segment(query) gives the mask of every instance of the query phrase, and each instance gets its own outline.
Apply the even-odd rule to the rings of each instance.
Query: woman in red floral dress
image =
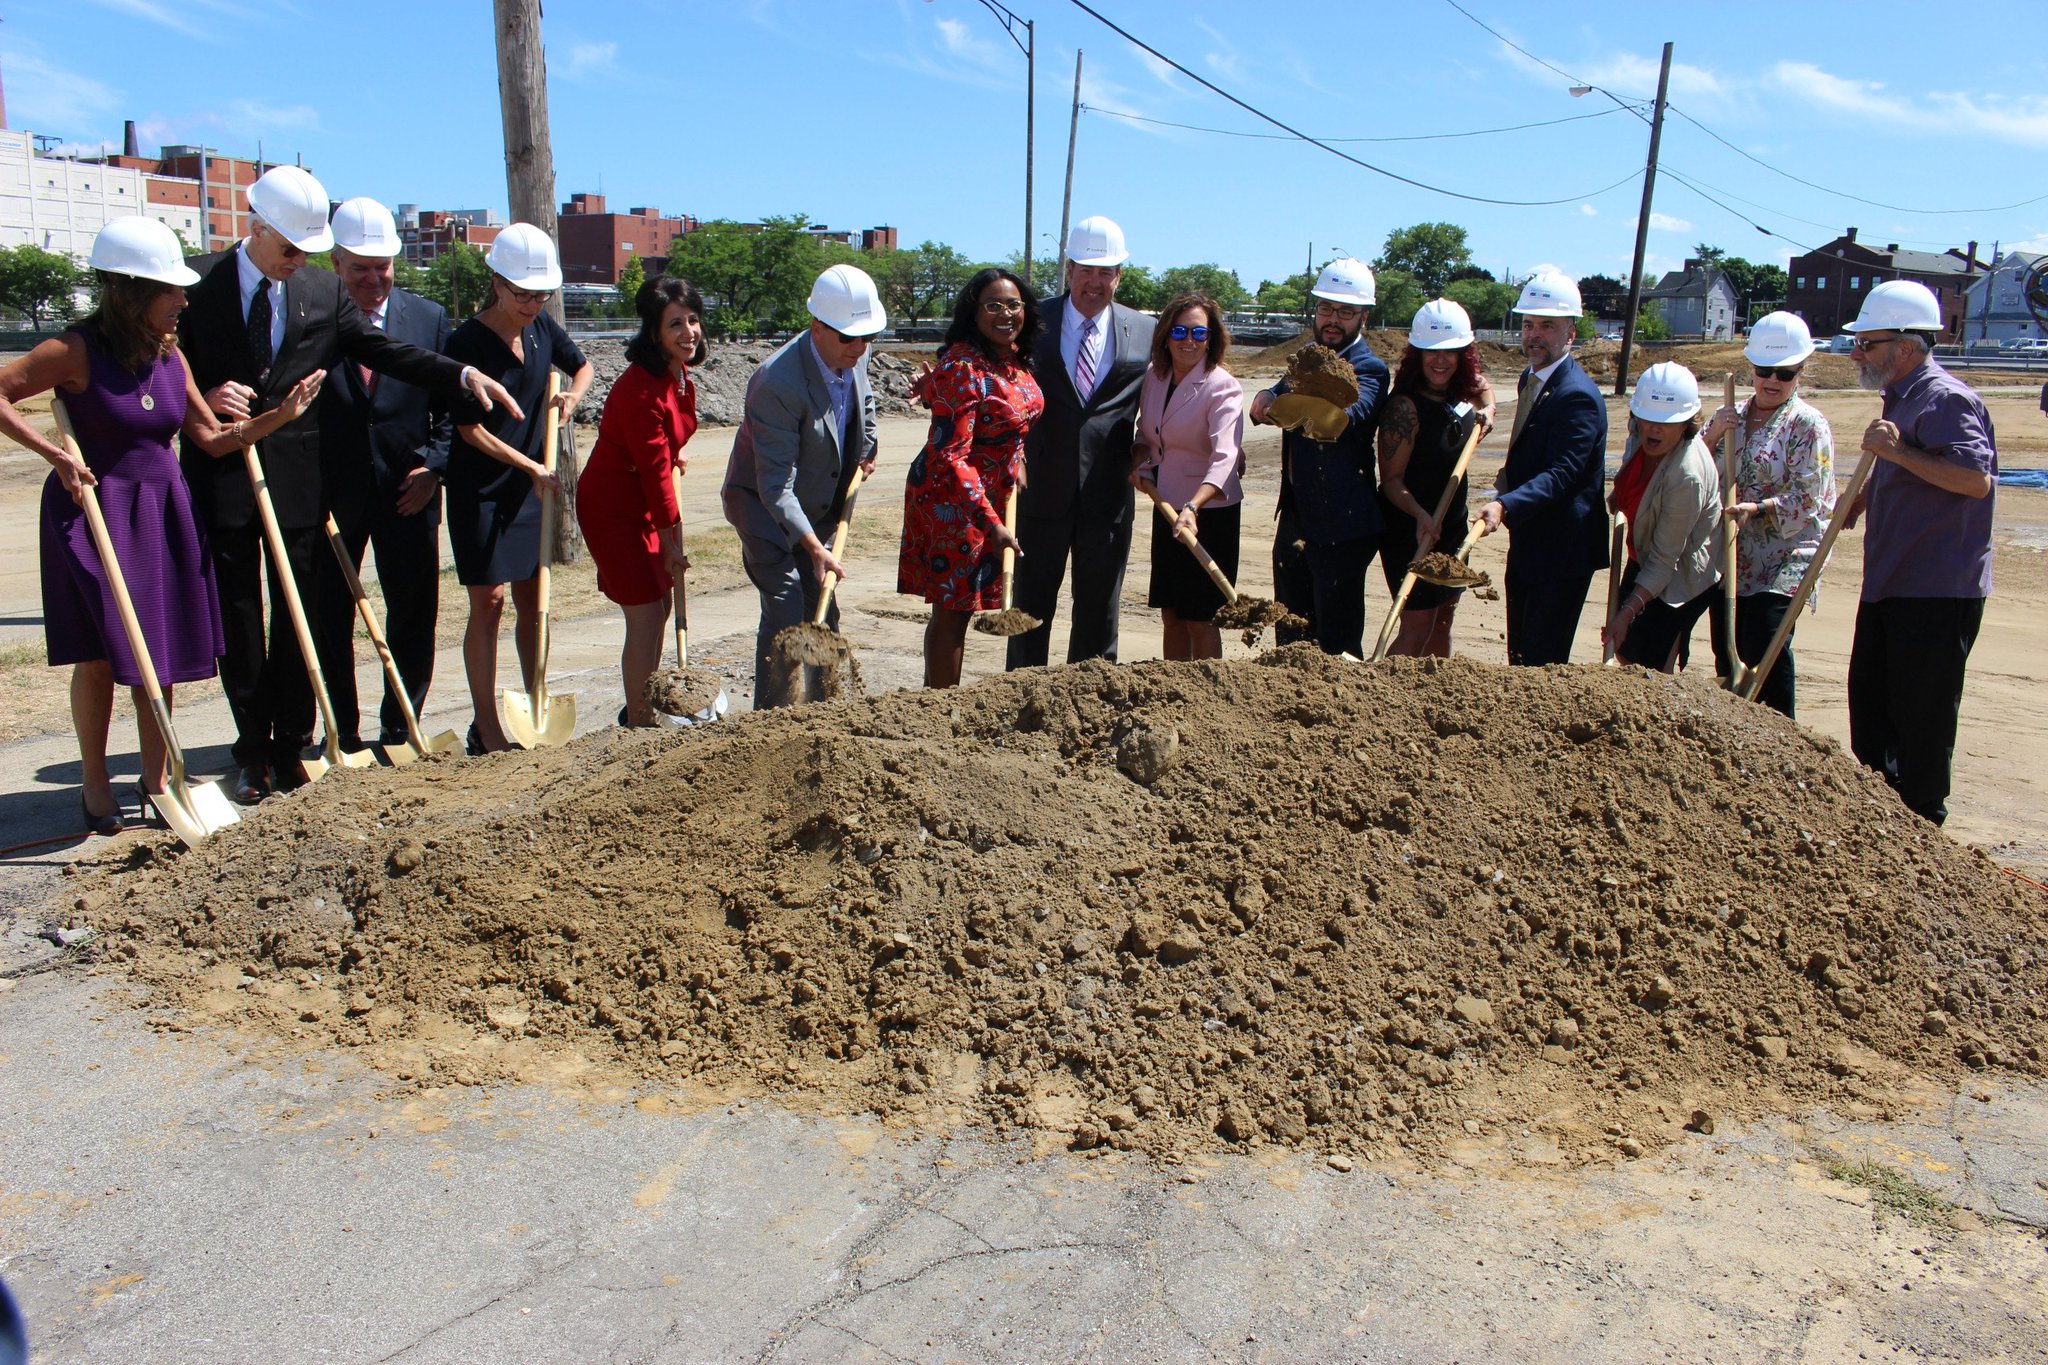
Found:
[[[990,266],[976,274],[959,295],[937,368],[923,380],[920,391],[932,414],[929,439],[908,472],[897,591],[920,596],[933,607],[925,636],[925,684],[936,689],[959,684],[967,625],[975,611],[1001,608],[1001,551],[1018,545],[1004,521],[1014,489],[1022,483],[1025,435],[1044,409],[1044,398],[1028,367],[1040,324],[1038,302],[1031,288],[1008,270]]]

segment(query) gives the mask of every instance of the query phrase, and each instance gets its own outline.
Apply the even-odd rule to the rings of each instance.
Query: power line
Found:
[[[1470,138],[1535,129],[1612,116],[1621,109],[1602,109],[1586,114],[1501,127],[1460,132],[1378,137],[1322,137],[1320,141],[1331,143],[1397,143]],[[1250,139],[1273,140],[1296,140],[1285,134],[1266,134],[1185,124],[1084,104],[1082,110],[1120,119],[1190,131]]]
[[[1758,233],[1784,241],[1798,248],[1803,252],[1813,252],[1815,248],[1760,224],[1743,213],[1709,194],[1697,184],[1667,164],[1660,164],[1660,171],[1708,202],[1755,229]]]
[[[1747,198],[1695,176],[1689,177],[1699,188],[1711,191],[1768,213],[1775,213],[1784,218],[1830,232],[1839,232],[1839,225],[1804,218]],[[1904,242],[1909,246],[1930,248],[1937,251],[1947,249],[1948,243],[1922,240]],[[1660,167],[1669,164],[1660,161]]]
[[[1705,125],[1685,111],[1667,101],[1666,108],[1692,124],[1710,137],[1748,160],[1789,180],[1837,197],[1892,211],[1921,215],[1966,215],[2009,211],[2048,201],[2048,193],[2011,204],[1970,208],[1938,209],[1915,208],[1879,201],[1819,184],[1807,177],[1788,172],[1749,152]]]
[[[1426,191],[1469,202],[1518,207],[1552,206],[1583,201],[1618,187],[1634,177],[1634,172],[1600,189],[1550,200],[1528,201],[1497,198],[1464,193],[1414,179],[1365,161],[1320,139],[1312,137],[1230,93],[1144,42],[1100,13],[1083,0],[1069,0],[1073,5],[1136,47],[1247,112],[1304,142],[1317,147],[1343,160],[1389,179]]]

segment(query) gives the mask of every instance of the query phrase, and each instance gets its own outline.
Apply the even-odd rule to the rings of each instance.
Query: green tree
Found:
[[[491,273],[483,251],[466,243],[456,242],[430,262],[421,273],[419,294],[441,304],[458,323],[474,314],[481,306],[491,278]]]
[[[1788,283],[1785,269],[1775,265],[1760,265],[1739,257],[1722,259],[1719,265],[1737,294],[1739,312],[1747,312],[1751,303],[1783,301]]]
[[[1262,280],[1255,296],[1255,303],[1260,310],[1276,313],[1304,315],[1308,312],[1309,291],[1314,278],[1309,272],[1300,272],[1278,281]]]
[[[40,332],[45,319],[69,319],[75,311],[75,292],[86,283],[87,275],[68,255],[47,251],[28,243],[10,248],[0,248],[0,303],[28,320],[33,330]]]
[[[874,262],[873,270],[891,318],[915,325],[929,318],[947,316],[959,292],[976,271],[973,263],[951,246],[928,240],[915,247],[887,253]]]
[[[1669,340],[1672,334],[1670,327],[1663,314],[1661,302],[1652,302],[1644,307],[1638,315],[1635,333],[1636,340],[1648,342]]]
[[[1066,292],[1057,257],[1038,257],[1032,261],[1030,281],[1034,291],[1042,301]],[[1012,253],[997,263],[1022,277],[1024,270],[1022,253]],[[1118,298],[1129,306],[1135,306],[1123,292],[1131,278],[1133,267],[1125,265]]]
[[[1447,279],[1446,291],[1450,285],[1463,281],[1474,281],[1495,282],[1496,278],[1490,270],[1475,264],[1467,264],[1452,271]]]
[[[807,320],[804,304],[815,277],[824,267],[825,251],[808,229],[807,214],[770,217],[757,227],[722,219],[705,222],[697,230],[674,239],[668,269],[691,280],[705,297],[710,314],[706,324],[714,334],[729,335],[769,327],[799,327]]]
[[[618,297],[614,307],[614,316],[624,319],[636,317],[636,299],[646,280],[646,269],[641,257],[636,253],[629,257],[619,276],[616,287]]]
[[[1475,328],[1508,330],[1511,325],[1510,312],[1520,293],[1515,287],[1488,279],[1465,279],[1454,281],[1445,287],[1444,296],[1464,307]]]
[[[1388,234],[1380,256],[1371,263],[1376,273],[1384,271],[1399,271],[1408,275],[1424,293],[1424,301],[1442,294],[1456,270],[1472,264],[1465,228],[1446,222],[1429,222],[1394,230]]]
[[[1431,296],[1416,277],[1404,269],[1376,270],[1376,299],[1371,311],[1371,324],[1375,326],[1405,328],[1409,326],[1418,310]]]
[[[1707,266],[1721,265],[1727,256],[1726,249],[1701,242],[1694,245],[1692,256]]]
[[[1123,268],[1118,284],[1117,299],[1129,307],[1147,312],[1157,312],[1167,301],[1169,297],[1160,280],[1148,268],[1127,263]]]
[[[1583,308],[1594,317],[1613,318],[1625,315],[1627,288],[1624,282],[1607,275],[1596,274],[1583,277],[1579,282]]]
[[[1175,296],[1184,293],[1199,293],[1212,297],[1225,312],[1241,310],[1251,299],[1235,273],[1213,263],[1199,263],[1165,270],[1159,277],[1162,307]]]

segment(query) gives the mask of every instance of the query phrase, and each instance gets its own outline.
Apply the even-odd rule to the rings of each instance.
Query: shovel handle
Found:
[[[1618,612],[1626,537],[1626,517],[1618,512],[1610,513],[1610,559],[1607,596],[1606,629],[1603,633],[1603,665],[1614,663],[1617,651],[1609,638]]]
[[[1827,529],[1767,649],[1749,675],[1740,693],[1746,701],[1755,702],[1763,684],[1783,650],[1799,614],[1815,587],[1837,537],[1847,521],[1848,513],[1860,495],[1877,459],[1876,454],[1866,447],[1845,493],[1839,497]]]
[[[545,487],[542,491],[540,539],[536,573],[538,639],[532,678],[525,679],[535,716],[540,716],[551,640],[549,621],[551,594],[551,565],[559,521],[559,494]],[[561,423],[554,404],[561,391],[561,373],[551,368],[548,375],[546,394],[546,426],[544,430],[542,463],[544,471],[553,476],[557,471]]]
[[[1222,593],[1227,603],[1235,603],[1240,595],[1193,533],[1183,531],[1179,524],[1177,511],[1163,497],[1150,481],[1139,478],[1136,485],[1151,501],[1155,508],[1172,529],[1174,537],[1198,559],[1214,584]]]
[[[86,484],[81,488],[89,529],[113,593],[125,633],[139,669],[143,688],[158,728],[165,741],[170,768],[167,790],[180,791],[185,783],[185,762],[182,748],[175,735],[154,662],[138,618],[105,521],[95,488]],[[84,463],[84,459],[62,395],[52,394],[52,411],[60,437],[68,452]]]
[[[1416,568],[1429,551],[1419,544],[1399,586],[1382,627],[1373,657],[1375,662],[1385,658],[1398,631],[1398,621],[1417,579]],[[1472,426],[1434,511],[1433,520],[1441,532],[1442,523],[1464,479],[1468,467],[1483,436],[1483,428],[1475,415]],[[1468,527],[1463,555],[1468,555],[1476,538]]]
[[[1743,668],[1736,653],[1735,638],[1738,586],[1738,551],[1739,529],[1728,514],[1739,498],[1735,477],[1737,438],[1737,426],[1732,425],[1721,441],[1720,477],[1722,487],[1721,566],[1724,589],[1722,607],[1727,645],[1734,675],[1733,681],[1739,688],[1744,681]],[[1724,396],[1725,405],[1732,409],[1736,401],[1736,380],[1732,371],[1725,381]]]
[[[684,573],[679,571],[675,577],[672,599],[677,668],[688,667],[687,623],[687,593]],[[678,512],[677,534],[679,547],[682,542],[681,514],[682,482],[682,469],[678,466],[672,469],[671,481]]]
[[[1012,608],[1014,588],[1015,548],[1011,545],[1004,548],[1001,554],[1002,591],[1001,596],[1002,610],[1007,611]],[[1022,487],[1013,483],[1010,490],[1004,517],[1005,527],[1015,541],[1019,514],[1018,507]]]
[[[325,531],[344,579],[352,594],[360,617],[377,653],[389,687],[398,701],[406,724],[409,742],[417,753],[424,755],[427,749],[412,703],[382,629],[381,623],[367,596],[357,568],[348,551],[332,513],[326,517]]]
[[[243,447],[243,454],[272,563],[323,723],[328,761],[340,766],[342,758],[332,704],[292,566],[288,557],[256,443]]]
[[[845,545],[858,491],[866,476],[862,467],[856,464],[843,501],[841,515],[835,526],[830,546],[831,558],[839,560]],[[826,620],[834,592],[839,581],[839,575],[829,571],[823,577],[819,604],[812,623],[823,627]]]

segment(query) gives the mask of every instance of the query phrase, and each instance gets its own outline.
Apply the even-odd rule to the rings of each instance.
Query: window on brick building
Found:
[[[1861,288],[1861,277],[1852,275],[1849,279],[1849,289],[1856,290]]]
[[[1796,287],[1802,289],[1807,288],[1807,277],[1803,276],[1799,276],[1796,280]]]
[[[1824,290],[1827,286],[1827,276],[1819,276],[1816,280],[1816,288]]]

